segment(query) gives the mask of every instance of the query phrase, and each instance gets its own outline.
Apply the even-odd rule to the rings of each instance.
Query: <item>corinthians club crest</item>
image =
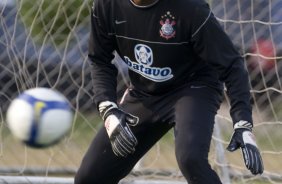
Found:
[[[165,15],[161,16],[160,25],[161,23],[160,36],[168,40],[169,39],[173,37],[175,37],[176,31],[174,30],[174,26],[176,23],[175,18],[168,10]]]

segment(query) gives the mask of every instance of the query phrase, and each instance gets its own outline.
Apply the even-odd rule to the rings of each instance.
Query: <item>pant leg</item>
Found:
[[[106,132],[104,128],[100,129],[100,130],[94,139],[84,157],[80,167],[75,177],[75,184],[116,184],[129,173],[141,157],[171,128],[171,125],[165,125],[155,124],[152,126],[144,129],[138,130],[138,134],[133,130],[138,140],[138,144],[134,153],[135,154],[130,155],[125,158],[117,157],[113,152]]]
[[[80,167],[75,177],[75,184],[116,184],[129,173],[141,157],[164,135],[172,126],[171,124],[159,123],[153,123],[149,121],[153,119],[152,114],[148,114],[149,110],[145,108],[142,104],[137,101],[134,101],[132,98],[127,101],[127,99],[122,106],[124,111],[130,113],[139,117],[139,124],[136,126],[130,128],[138,140],[138,144],[134,153],[135,154],[131,154],[124,158],[118,157],[113,153],[108,136],[104,127],[101,128],[95,137],[90,146],[83,159]]]
[[[218,176],[208,162],[208,155],[213,129],[215,116],[220,104],[221,98],[217,91],[214,90],[207,87],[201,88],[187,88],[183,96],[176,102],[175,109],[176,116],[175,133],[176,156],[180,169],[187,180],[189,184],[222,184]]]

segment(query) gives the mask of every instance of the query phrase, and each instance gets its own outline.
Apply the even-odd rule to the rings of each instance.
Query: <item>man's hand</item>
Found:
[[[99,109],[101,116],[105,123],[105,127],[109,137],[112,147],[114,154],[118,156],[125,157],[129,154],[133,153],[137,144],[137,140],[133,133],[132,132],[129,126],[134,126],[138,124],[139,118],[130,114],[126,113],[119,109],[118,108],[116,104],[112,102],[107,101],[99,104]]]
[[[252,124],[248,122],[244,121],[238,121],[234,126],[234,132],[232,136],[231,140],[227,148],[228,151],[232,152],[238,149],[239,148],[241,148],[244,160],[246,167],[250,170],[252,174],[256,175],[257,174],[262,174],[264,169],[262,158],[256,143],[255,138],[255,137],[251,131],[252,131]]]

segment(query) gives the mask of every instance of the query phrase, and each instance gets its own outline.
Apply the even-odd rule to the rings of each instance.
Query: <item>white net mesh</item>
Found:
[[[80,163],[82,157],[96,132],[102,125],[92,102],[91,81],[89,67],[87,60],[87,52],[89,25],[89,13],[92,1],[83,0],[55,0],[51,2],[47,0],[0,0],[0,105],[0,174],[8,176],[53,176],[72,177]],[[214,134],[210,157],[210,161],[213,167],[219,172],[225,183],[229,183],[224,175],[229,175],[233,183],[276,183],[282,183],[282,145],[280,141],[282,126],[282,87],[281,83],[282,65],[282,39],[281,35],[282,27],[282,0],[209,0],[212,9],[225,30],[244,57],[250,74],[254,104],[255,131],[265,164],[265,174],[253,178],[244,167],[240,152],[229,153],[224,150],[228,143],[232,130],[228,110],[229,106],[227,100],[223,103],[217,123],[218,132]],[[59,144],[48,149],[36,150],[26,147],[13,138],[6,126],[5,115],[6,109],[10,101],[23,90],[36,86],[42,86],[56,88],[66,96],[73,106],[75,112],[75,119],[73,127],[68,136]],[[136,169],[128,178],[152,179],[157,177],[163,181],[168,180],[183,181],[175,160],[174,154],[173,133],[170,132],[148,153],[136,167]],[[121,78],[118,89],[119,93],[123,91],[125,79]]]

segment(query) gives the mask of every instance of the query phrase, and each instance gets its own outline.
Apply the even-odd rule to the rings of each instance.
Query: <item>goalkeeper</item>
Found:
[[[75,184],[116,184],[129,173],[141,157],[166,133],[173,127],[175,136],[175,153],[179,167],[189,184],[221,184],[220,179],[208,162],[208,155],[214,124],[215,116],[223,99],[223,84],[225,84],[231,105],[230,113],[233,121],[234,132],[227,150],[234,151],[241,147],[245,164],[250,171],[254,175],[263,173],[263,162],[252,132],[253,125],[250,98],[248,75],[242,59],[230,40],[221,27],[205,1],[199,0],[95,0],[91,16],[91,28],[89,50],[89,57],[91,61],[94,95],[94,99],[105,125],[97,134],[85,155],[75,178]],[[131,83],[120,102],[117,102],[116,88],[117,84],[117,68],[111,63],[114,50],[119,54],[127,66]]]

